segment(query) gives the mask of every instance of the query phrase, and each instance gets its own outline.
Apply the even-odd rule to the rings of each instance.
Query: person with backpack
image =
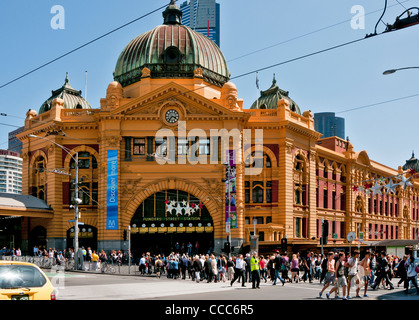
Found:
[[[343,298],[342,296],[343,301],[348,299],[345,295],[347,286],[347,282],[345,274],[344,265],[345,267],[345,254],[342,252],[338,254],[338,261],[336,262],[335,271],[335,285],[328,294],[327,292],[326,295],[329,300],[330,299],[330,295],[334,292],[335,292],[335,298],[339,300],[338,291],[339,293],[339,288],[342,287],[343,293]],[[348,290],[348,294],[349,296],[349,292]]]
[[[418,262],[415,262],[415,258],[412,256],[406,261],[407,279],[405,282],[405,293],[408,294],[409,288],[409,283],[412,282],[413,286],[416,288],[417,292],[413,294],[419,294],[419,289],[417,281],[417,276],[419,272],[419,267]]]
[[[280,254],[275,253],[274,264],[275,272],[274,281],[273,285],[276,285],[277,278],[278,279],[282,282],[282,286],[284,286],[285,282],[285,280],[280,276],[280,272],[282,265],[282,258]]]

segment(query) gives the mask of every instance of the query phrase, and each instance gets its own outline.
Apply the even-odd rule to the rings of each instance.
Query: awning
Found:
[[[53,211],[48,205],[45,201],[29,195],[15,194],[4,193],[0,193],[0,216],[15,216],[28,217],[49,218],[53,218]]]
[[[419,244],[419,240],[382,240],[380,241],[364,241],[364,243],[370,246],[385,247],[402,247],[418,245]]]

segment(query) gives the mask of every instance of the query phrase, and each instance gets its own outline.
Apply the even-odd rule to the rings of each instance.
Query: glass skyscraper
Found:
[[[214,0],[193,0],[189,1],[186,1],[180,5],[180,9],[183,13],[182,24],[189,27],[195,31],[200,33],[206,36],[212,40],[220,47],[220,5]]]
[[[322,138],[324,138],[336,136],[342,139],[345,139],[345,119],[340,117],[336,117],[334,112],[325,112],[323,113],[314,113],[315,130],[323,134]]]

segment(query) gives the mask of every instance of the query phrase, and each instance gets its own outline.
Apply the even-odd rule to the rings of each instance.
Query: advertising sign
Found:
[[[231,228],[237,228],[237,216],[236,201],[237,197],[236,190],[236,165],[234,159],[234,151],[229,149],[227,157],[229,165],[226,166],[225,199],[226,199],[225,204],[225,214],[226,232],[229,233],[230,231],[230,220],[231,222]],[[230,215],[228,214],[230,210]]]
[[[108,150],[107,155],[107,205],[106,230],[118,230],[118,168],[118,150]]]

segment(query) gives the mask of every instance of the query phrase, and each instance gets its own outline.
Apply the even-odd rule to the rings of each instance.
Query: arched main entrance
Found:
[[[44,249],[48,249],[47,246],[47,231],[45,227],[41,226],[36,226],[38,227],[33,228],[31,232],[30,231],[29,248],[30,246],[29,251],[34,252],[30,250],[35,246],[42,250]]]
[[[213,220],[208,210],[201,200],[189,193],[184,191],[171,189],[160,191],[153,194],[144,200],[138,207],[130,222],[132,233],[132,252],[136,258],[143,253],[148,252],[155,254],[168,254],[173,251],[181,253],[183,252],[188,253],[188,246],[192,245],[191,253],[206,253],[214,247],[214,229]]]
[[[97,245],[97,228],[94,227],[89,225],[80,225],[79,228],[79,248],[85,247],[84,248],[86,249],[90,247],[93,250],[98,250]],[[72,228],[68,229],[67,232],[67,247],[70,248],[74,248],[74,242],[75,230],[73,226]]]

